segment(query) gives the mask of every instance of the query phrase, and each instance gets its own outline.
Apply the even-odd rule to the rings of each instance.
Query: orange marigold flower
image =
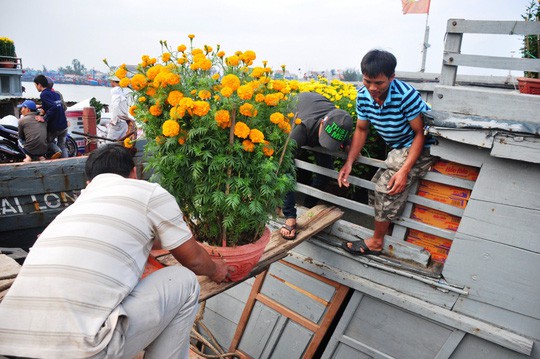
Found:
[[[256,56],[255,52],[251,50],[247,50],[240,55],[241,60],[248,66],[250,66],[256,58]]]
[[[204,59],[198,63],[200,68],[201,69],[207,71],[211,69],[212,65],[212,64],[211,60],[204,58],[206,59]]]
[[[227,128],[231,126],[231,122],[230,115],[229,111],[225,110],[217,110],[214,118],[220,128]]]
[[[219,51],[217,54],[218,57],[223,58],[225,54],[225,52],[223,51]]]
[[[177,90],[174,90],[170,92],[167,98],[167,102],[173,107],[178,105],[180,101],[184,96],[185,95],[181,92]]]
[[[298,125],[300,125],[302,122],[302,120],[298,118],[295,120],[295,124]]]
[[[228,87],[235,91],[237,90],[241,83],[240,79],[235,75],[233,74],[228,74],[222,78],[221,83],[223,86]]]
[[[273,82],[272,80],[272,85],[273,89],[277,91],[281,91],[282,89],[286,88],[286,84],[285,81],[279,80],[274,80]]]
[[[249,135],[249,137],[253,143],[263,143],[264,139],[264,135],[260,130],[256,129],[251,129]]]
[[[151,97],[153,97],[155,95],[157,90],[153,87],[148,87],[145,93],[147,95]]]
[[[278,127],[285,133],[290,133],[291,129],[291,124],[290,126],[289,122],[284,121],[280,123],[279,122]]]
[[[244,139],[248,137],[250,132],[250,129],[244,122],[240,121],[235,124],[234,133],[237,137],[241,138],[245,138]]]
[[[133,142],[129,137],[127,138],[123,141],[123,146],[127,148],[132,148],[134,144],[134,140]]]
[[[131,86],[134,90],[138,91],[143,89],[143,88],[147,86],[148,83],[146,78],[144,75],[140,74],[135,74],[131,79]]]
[[[223,87],[220,92],[222,96],[228,98],[233,94],[233,90],[229,87]]]
[[[275,124],[278,124],[284,121],[285,119],[284,115],[281,113],[278,112],[271,114],[270,119],[271,122]]]
[[[212,48],[210,45],[204,45],[204,49],[206,53],[208,53],[212,52],[213,49]]]
[[[188,132],[183,130],[180,130],[178,140],[178,144],[181,145],[185,144],[185,143],[187,139]]]
[[[170,60],[171,56],[171,54],[169,53],[163,53],[162,56],[162,61],[164,62],[168,62]]]
[[[130,83],[130,79],[126,77],[120,80],[119,85],[120,87],[124,88],[128,87]]]
[[[240,106],[239,111],[241,114],[247,117],[256,117],[258,113],[257,109],[251,104],[249,103],[244,103],[244,104]]]
[[[165,68],[161,65],[157,65],[148,69],[146,73],[148,79],[152,81],[153,79],[154,81],[155,77]]]
[[[254,78],[258,78],[264,75],[264,69],[260,67],[254,67],[251,73],[251,76]]]
[[[182,44],[178,46],[177,49],[178,52],[183,52],[187,49],[186,45]]]
[[[165,138],[162,136],[158,136],[155,138],[156,144],[161,145],[165,142]]]
[[[169,137],[173,137],[179,134],[180,128],[180,126],[178,122],[168,119],[170,120],[165,121],[162,126],[162,132],[164,136]]]
[[[210,109],[210,105],[208,102],[204,101],[194,101],[194,104],[192,112],[196,115],[201,117],[206,115],[209,111]]]
[[[271,147],[268,141],[264,141],[264,145],[265,144],[262,149],[264,154],[265,155],[269,157],[270,157],[274,154],[274,150],[272,146]]]
[[[219,73],[216,73],[214,74],[210,77],[214,80],[218,80],[220,76]]]
[[[238,66],[240,59],[238,56],[234,55],[233,56],[227,57],[226,60],[226,64],[229,66]]]
[[[168,73],[166,79],[166,83],[169,85],[175,85],[179,83],[180,81],[180,76],[176,74],[172,73]]]
[[[154,116],[160,116],[162,114],[162,110],[161,106],[157,105],[152,105],[151,107],[150,105],[149,112]]]
[[[279,103],[279,99],[278,94],[267,94],[265,97],[265,103],[269,106],[275,106]]]
[[[133,105],[131,107],[130,105],[129,112],[132,116],[135,116],[135,111],[137,108],[137,106]]]
[[[182,57],[177,59],[177,63],[181,65],[185,63],[186,61],[186,59]]]
[[[151,58],[149,59],[148,60],[148,64],[153,65],[157,62],[157,59],[155,58]]]
[[[257,102],[264,102],[265,100],[265,95],[264,95],[260,93],[258,93],[257,95],[256,93],[255,100]]]
[[[115,75],[120,79],[122,79],[126,77],[127,75],[127,70],[122,66],[121,66],[115,71]]]
[[[292,118],[294,117],[294,113],[291,112],[287,114],[287,117]]]
[[[216,94],[217,95],[213,95],[215,96],[213,97],[216,102],[220,100],[222,98],[220,96]]]
[[[188,37],[191,41],[195,36],[194,34],[189,34]]]
[[[247,152],[253,152],[255,147],[254,143],[252,141],[245,139],[242,143],[243,149]]]
[[[253,89],[251,85],[249,84],[245,85],[243,85],[238,88],[237,93],[240,98],[244,100],[250,100],[253,96]]]
[[[206,100],[210,98],[211,98],[212,95],[211,95],[210,91],[206,90],[200,90],[198,93],[199,98],[203,99],[201,100]]]

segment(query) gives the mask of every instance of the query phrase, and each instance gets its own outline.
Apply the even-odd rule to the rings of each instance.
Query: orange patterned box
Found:
[[[450,248],[453,242],[452,240],[444,238],[413,229],[409,229],[409,237],[414,237],[414,238],[422,240],[437,246],[439,246],[443,248]]]
[[[419,183],[419,190],[424,192],[435,193],[443,196],[447,196],[453,198],[462,199],[466,199],[466,200],[470,199],[471,190],[449,185],[439,183],[431,181],[425,180],[421,180]]]
[[[466,207],[468,200],[460,198],[454,197],[445,196],[433,191],[424,191],[420,189],[423,187],[420,187],[417,194],[420,196],[442,203],[450,205],[456,207],[464,209]]]
[[[439,211],[422,206],[416,204],[410,218],[420,221],[420,222],[434,226],[438,228],[446,229],[454,231],[457,231],[461,218],[456,216],[451,215],[444,212]]]
[[[431,171],[441,173],[447,175],[464,179],[469,180],[476,181],[480,170],[477,167],[469,166],[449,161],[439,160],[432,167]]]
[[[442,248],[438,247],[426,242],[413,237],[409,237],[405,240],[408,242],[416,245],[422,247],[427,250],[431,253],[442,254],[448,254],[449,249],[445,248]]]

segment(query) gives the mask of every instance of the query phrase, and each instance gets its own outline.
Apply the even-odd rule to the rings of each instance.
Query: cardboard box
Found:
[[[447,196],[452,198],[469,200],[471,195],[471,190],[449,185],[439,183],[431,181],[425,180],[421,180],[419,183],[419,190],[430,193],[435,193],[443,196]]]
[[[438,160],[432,167],[431,171],[440,173],[451,176],[474,181],[477,179],[480,169],[476,167],[470,166],[448,161]]]
[[[413,237],[409,237],[405,240],[408,242],[416,245],[422,247],[427,250],[431,253],[446,254],[448,254],[449,250],[448,248],[443,248],[436,246],[433,245],[422,240]]]
[[[437,246],[439,246],[443,248],[450,248],[453,242],[452,240],[444,238],[413,229],[409,229],[409,237],[413,237],[427,242]]]
[[[420,187],[417,194],[420,196],[442,203],[450,205],[456,207],[464,209],[469,201],[462,198],[445,196],[436,192],[422,190],[422,187]]]
[[[461,218],[456,216],[451,215],[441,211],[439,211],[422,206],[416,204],[410,218],[420,221],[420,222],[434,226],[438,228],[446,229],[454,231],[457,231]]]

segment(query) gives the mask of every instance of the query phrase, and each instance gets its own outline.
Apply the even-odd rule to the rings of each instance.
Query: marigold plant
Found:
[[[194,35],[188,35],[189,43],[171,47],[162,40],[162,54],[155,57],[143,55],[135,74],[128,74],[126,66],[120,66],[115,74],[121,79],[127,79],[135,97],[132,112],[143,128],[148,141],[145,150],[149,167],[154,173],[152,179],[157,181],[175,196],[183,212],[187,223],[198,240],[214,245],[230,246],[252,242],[260,237],[269,218],[281,204],[286,193],[295,187],[292,143],[287,140],[295,120],[287,115],[291,112],[294,91],[285,81],[272,80],[271,71],[264,61],[262,67],[253,65],[257,57],[254,51],[238,51],[228,56],[218,45],[214,47],[206,45],[196,48],[193,43]]]

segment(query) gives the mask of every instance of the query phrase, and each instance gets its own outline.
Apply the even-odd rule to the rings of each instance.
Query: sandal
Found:
[[[280,233],[283,239],[288,240],[294,240],[296,237],[296,223],[292,225],[283,224],[281,228],[280,229]],[[284,235],[281,231],[281,229],[284,229],[288,231],[289,233],[289,235]],[[293,232],[294,230],[294,234],[292,234]]]
[[[373,255],[377,256],[381,255],[382,251],[382,250],[377,251],[373,250],[370,250],[366,244],[365,243],[364,239],[359,239],[358,241],[350,242],[343,242],[341,246],[344,250],[351,254],[355,256],[369,255]],[[352,245],[349,249],[348,243],[349,243],[353,244]]]

